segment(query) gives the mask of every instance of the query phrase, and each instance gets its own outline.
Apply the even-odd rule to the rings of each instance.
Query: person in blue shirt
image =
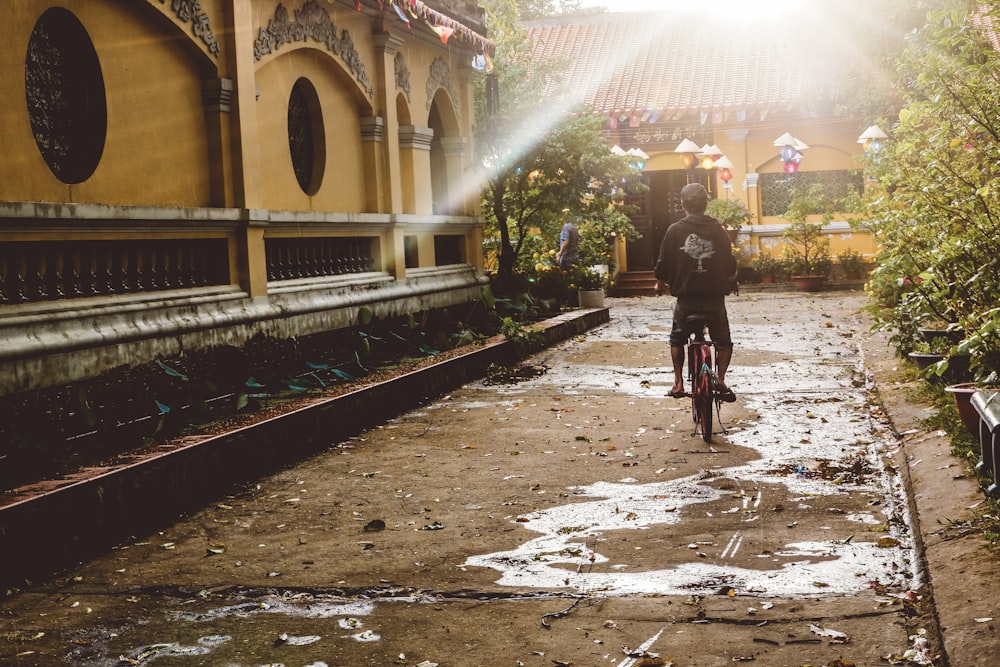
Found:
[[[580,259],[579,252],[580,233],[572,221],[567,220],[562,228],[560,236],[560,247],[555,257],[561,269],[566,270],[579,263]]]

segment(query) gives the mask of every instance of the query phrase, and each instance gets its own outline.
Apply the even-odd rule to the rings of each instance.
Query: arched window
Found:
[[[96,51],[83,25],[69,10],[56,7],[45,11],[36,23],[29,38],[25,64],[25,88],[29,120],[37,147],[53,174],[62,182],[72,184],[83,182],[96,170],[103,152],[107,130],[107,106],[103,77]]]
[[[293,85],[288,106],[288,133],[290,153],[293,167],[298,184],[307,195],[313,195],[317,193],[321,185],[325,167],[325,134],[320,104],[316,90],[308,79],[300,78]]]

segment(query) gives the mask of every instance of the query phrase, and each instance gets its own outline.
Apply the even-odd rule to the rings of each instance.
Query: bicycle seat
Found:
[[[706,332],[709,328],[710,317],[707,314],[695,313],[686,316],[683,321],[685,332],[689,335],[694,334],[698,340],[703,340]]]

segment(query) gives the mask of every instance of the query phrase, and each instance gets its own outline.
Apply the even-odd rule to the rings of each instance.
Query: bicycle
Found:
[[[722,401],[715,354],[715,344],[711,339],[707,318],[703,315],[690,315],[685,320],[686,331],[690,331],[686,347],[686,355],[688,367],[688,379],[692,390],[688,393],[692,402],[692,415],[696,428],[696,433],[700,432],[705,442],[711,442],[713,431],[713,406],[715,414],[720,413]],[[708,330],[709,337],[705,338]]]

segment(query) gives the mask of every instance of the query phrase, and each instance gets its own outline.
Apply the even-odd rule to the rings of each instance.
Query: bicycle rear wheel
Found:
[[[713,420],[714,390],[711,373],[707,368],[703,367],[698,374],[693,389],[693,407],[698,428],[705,442],[711,442],[713,431]]]

